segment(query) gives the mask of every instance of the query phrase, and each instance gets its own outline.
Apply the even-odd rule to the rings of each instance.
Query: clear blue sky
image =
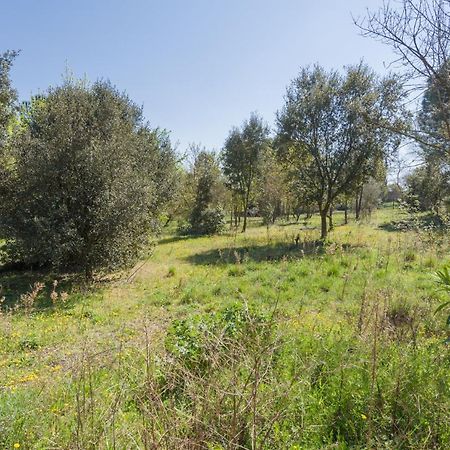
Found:
[[[212,149],[221,147],[231,126],[240,124],[252,111],[258,111],[272,126],[276,110],[282,106],[285,87],[304,65],[319,63],[328,68],[340,68],[344,65],[356,63],[362,58],[380,73],[386,72],[385,65],[393,59],[389,49],[381,44],[360,36],[350,15],[362,15],[367,7],[373,9],[381,6],[382,0],[16,0],[1,2],[0,31],[0,50],[21,49],[21,53],[14,66],[12,78],[22,100],[60,82],[67,66],[77,75],[91,80],[109,78],[120,90],[126,90],[136,102],[143,105],[145,115],[152,125],[170,129],[173,142],[179,142],[179,151],[184,150],[190,142],[200,142]]]

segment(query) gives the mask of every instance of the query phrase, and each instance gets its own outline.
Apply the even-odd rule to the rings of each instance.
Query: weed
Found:
[[[40,293],[44,288],[45,287],[44,283],[37,282],[32,286],[31,291],[21,295],[20,299],[20,303],[21,305],[24,309],[26,313],[30,313],[32,311],[37,298]]]

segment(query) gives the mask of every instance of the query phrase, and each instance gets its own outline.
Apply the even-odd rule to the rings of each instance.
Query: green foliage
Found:
[[[361,64],[347,69],[344,77],[335,71],[328,73],[319,66],[309,69],[304,69],[288,88],[284,107],[278,114],[278,135],[277,140],[280,156],[285,163],[290,178],[301,184],[306,204],[313,202],[317,205],[322,217],[322,239],[327,237],[327,215],[333,203],[339,196],[356,194],[358,188],[374,174],[390,152],[397,147],[399,138],[389,130],[402,128],[402,112],[401,103],[404,96],[398,79],[389,77],[380,81],[368,67]]]
[[[250,308],[241,304],[234,304],[213,314],[207,314],[186,320],[173,322],[166,337],[166,350],[169,356],[159,367],[162,376],[159,380],[158,390],[168,404],[175,405],[189,415],[184,426],[173,432],[169,438],[170,442],[187,439],[196,442],[201,446],[224,445],[236,441],[242,446],[249,447],[258,441],[262,446],[265,441],[272,441],[272,436],[266,436],[266,431],[270,432],[272,424],[270,418],[276,417],[277,413],[276,409],[263,412],[262,405],[274,395],[281,401],[282,391],[276,392],[276,381],[274,361],[276,357],[276,324],[271,316],[261,312],[260,308]],[[171,421],[178,422],[179,417],[175,411],[171,408],[161,411],[155,411],[156,415],[168,414]],[[251,431],[251,425],[256,419],[256,403],[258,410],[258,430],[254,425]],[[253,403],[253,412],[247,405]]]
[[[446,172],[443,166],[436,162],[428,161],[422,166],[416,169],[406,177],[406,193],[405,200],[409,206],[421,211],[431,211],[439,217],[444,217],[447,211],[446,200],[450,199],[450,172]]]
[[[441,287],[448,292],[450,292],[450,269],[449,267],[445,267],[440,271],[437,272],[438,281]]]
[[[175,276],[176,272],[176,267],[172,266],[170,266],[168,270],[168,275],[166,276],[171,277]]]
[[[16,109],[17,92],[11,87],[10,72],[14,58],[17,56],[18,52],[8,51],[0,55],[0,200],[4,194],[3,192],[2,181],[6,178],[7,169],[11,163],[11,158],[9,154],[9,143],[11,136],[11,127]],[[0,242],[0,263],[5,260],[3,242]]]
[[[210,235],[217,234],[221,232],[225,229],[225,218],[223,210],[219,208],[207,208],[200,211],[194,210],[189,229],[190,234],[206,235]]]
[[[195,202],[189,217],[189,227],[187,231],[191,234],[204,235],[209,235],[216,234],[222,231],[225,227],[224,214],[217,200],[218,185],[220,182],[220,170],[214,154],[202,150],[196,157],[194,167],[196,182],[196,191]]]
[[[418,113],[418,119],[420,131],[420,155],[423,161],[423,165],[412,172],[406,179],[407,189],[406,201],[411,205],[418,207],[421,211],[430,210],[439,217],[444,218],[450,211],[450,171],[449,167],[450,157],[448,150],[450,140],[449,129],[450,103],[450,88],[448,80],[449,66],[448,61],[440,68],[437,77],[428,78],[428,86],[423,96],[421,109]]]
[[[450,142],[449,118],[450,114],[450,63],[448,59],[441,65],[434,75],[428,78],[427,83],[427,88],[423,95],[421,108],[418,114],[419,127],[421,135],[419,140],[424,158],[427,161],[446,163],[450,163],[450,156],[448,151],[448,147]],[[444,165],[443,170],[446,170]]]
[[[8,51],[0,55],[0,171],[2,168],[2,151],[4,148],[10,125],[14,115],[15,103],[17,99],[17,92],[11,87],[10,72],[13,61],[18,54],[16,51]]]
[[[288,190],[285,175],[280,164],[277,160],[275,152],[271,149],[266,151],[261,159],[260,168],[260,175],[257,180],[256,185],[256,203],[258,207],[259,214],[266,225],[273,223],[280,216],[283,202],[288,195]]]
[[[230,132],[225,142],[221,157],[222,161],[223,171],[228,183],[229,188],[239,197],[243,205],[244,213],[243,231],[246,231],[248,210],[255,183],[261,169],[261,161],[270,144],[269,135],[270,129],[257,114],[253,113],[248,120],[244,122],[240,128],[235,127]]]
[[[221,340],[223,345],[227,346],[227,340],[251,340],[258,328],[262,331],[269,322],[269,316],[256,308],[237,303],[224,308],[213,314],[206,314],[202,316],[195,316],[185,320],[174,320],[169,328],[165,343],[165,347],[170,354],[183,360],[185,364],[191,366],[197,364],[199,360],[208,350],[208,344],[212,335]]]
[[[372,178],[371,178],[361,187],[362,191],[362,194],[360,198],[360,212],[364,215],[370,215],[376,208],[380,206],[383,192],[383,184],[380,182]]]
[[[159,130],[152,130],[143,122],[141,109],[107,82],[96,82],[91,87],[81,82],[66,81],[62,86],[49,90],[46,95],[34,99],[22,109],[20,120],[12,146],[13,163],[0,183],[0,227],[2,235],[7,238],[10,258],[41,265],[49,264],[60,269],[82,269],[90,276],[94,270],[118,268],[134,261],[142,249],[148,248],[150,233],[156,229],[160,208],[172,195],[174,157],[167,134]]]

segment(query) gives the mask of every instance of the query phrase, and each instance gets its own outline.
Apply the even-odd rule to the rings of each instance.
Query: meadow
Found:
[[[318,217],[297,223],[283,222],[268,228],[253,218],[246,233],[230,231],[214,237],[184,237],[165,231],[147,258],[129,272],[99,277],[94,284],[85,285],[82,279],[36,271],[0,273],[2,312],[0,319],[0,447],[28,449],[222,449],[411,448],[434,449],[450,447],[450,365],[444,312],[433,313],[448,294],[439,290],[433,273],[450,263],[450,243],[447,235],[426,229],[402,228],[410,219],[405,212],[386,206],[360,222],[343,225],[342,213],[335,213],[335,227],[325,245],[321,243]]]

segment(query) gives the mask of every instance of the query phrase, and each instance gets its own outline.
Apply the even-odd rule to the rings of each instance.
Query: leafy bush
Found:
[[[268,316],[252,308],[238,304],[236,304],[211,315],[198,316],[190,319],[182,320],[175,320],[169,329],[166,340],[166,350],[174,357],[182,361],[191,368],[197,365],[202,366],[202,358],[207,356],[212,338],[220,340],[224,344],[230,340],[246,340],[254,338],[257,326],[261,332],[269,321]]]
[[[206,208],[208,209],[196,213],[194,218],[192,213],[189,222],[185,221],[179,221],[177,228],[177,233],[182,236],[187,235],[212,235],[220,233],[224,231],[226,224],[224,212],[221,208]]]
[[[139,399],[142,413],[149,422],[158,423],[159,429],[154,435],[155,441],[164,440],[165,448],[173,448],[175,444],[180,448],[281,448],[275,444],[272,427],[276,420],[283,418],[282,404],[291,390],[285,374],[277,374],[275,362],[279,345],[276,333],[276,324],[268,315],[242,305],[234,305],[215,314],[200,316],[193,320],[174,321],[166,338],[167,357],[159,360],[159,377],[148,380],[146,390]],[[151,393],[151,398],[146,396]]]
[[[225,217],[222,209],[218,208],[208,208],[198,213],[197,217],[191,222],[190,229],[191,234],[207,235],[211,235],[219,233],[223,231],[226,225],[225,221]]]
[[[106,82],[98,82],[90,86],[80,82],[67,81],[60,87],[50,89],[45,96],[33,98],[22,110],[11,152],[11,163],[0,183],[0,234],[7,238],[8,252],[10,258],[41,265],[49,264],[58,268],[83,269],[89,277],[94,270],[121,267],[133,261],[148,242],[150,233],[156,229],[158,213],[162,204],[170,198],[173,175],[174,157],[167,134],[157,129],[152,131],[143,121],[141,108]]]

